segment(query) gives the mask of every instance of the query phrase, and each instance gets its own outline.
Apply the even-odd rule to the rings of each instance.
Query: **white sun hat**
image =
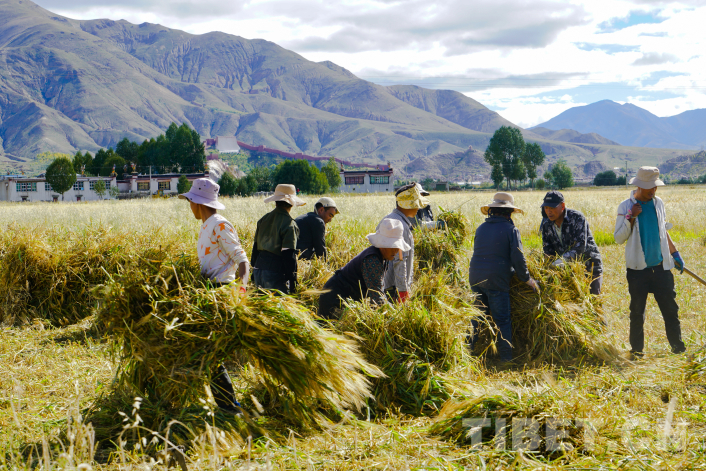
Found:
[[[300,199],[297,195],[296,187],[291,184],[278,184],[273,195],[265,199],[264,202],[266,203],[270,202],[283,201],[293,206],[302,206],[306,204],[303,200]]]
[[[643,189],[651,189],[660,186],[665,186],[664,182],[659,179],[659,169],[655,167],[644,166],[638,169],[636,177],[634,177],[630,180],[629,184],[637,186]]]
[[[216,209],[225,209],[224,205],[218,201],[219,185],[208,178],[199,178],[194,181],[189,191],[186,193],[178,195],[179,199],[186,199],[193,203],[200,204]]]
[[[523,211],[519,208],[514,205],[514,197],[510,193],[502,192],[496,192],[493,198],[493,202],[487,205],[482,206],[481,209],[482,214],[487,215],[490,208],[504,208],[511,209],[515,212],[523,213]]]
[[[399,220],[386,218],[379,225],[376,233],[368,234],[366,237],[373,246],[380,248],[397,248],[406,252],[411,249],[410,245],[405,242],[403,238],[404,230],[402,223]]]

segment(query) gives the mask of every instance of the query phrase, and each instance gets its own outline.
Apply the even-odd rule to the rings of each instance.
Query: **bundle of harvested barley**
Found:
[[[457,211],[442,211],[438,219],[446,222],[446,229],[438,231],[418,228],[414,231],[415,247],[415,256],[418,261],[420,269],[430,269],[434,271],[441,269],[454,270],[460,257],[460,250],[467,236],[467,219]]]
[[[146,400],[177,410],[186,408],[203,396],[205,383],[219,364],[240,359],[259,369],[265,383],[275,395],[284,397],[284,413],[305,426],[316,424],[320,418],[316,410],[318,404],[332,409],[361,408],[370,393],[368,376],[380,376],[379,370],[359,356],[355,341],[321,329],[299,302],[292,298],[253,293],[241,297],[228,287],[213,289],[200,276],[198,266],[192,258],[186,257],[172,261],[165,255],[146,258],[96,290],[102,304],[95,322],[112,335],[118,346],[119,363],[118,384],[126,389],[141,392]]]
[[[573,361],[585,359],[609,361],[618,357],[620,352],[607,341],[603,334],[605,326],[602,315],[600,299],[590,294],[590,276],[581,262],[570,263],[561,268],[553,268],[540,251],[534,251],[527,255],[527,263],[531,275],[539,284],[541,292],[537,293],[514,277],[511,289],[511,307],[513,331],[513,344],[516,354],[522,361],[549,362]],[[488,347],[488,343],[479,342],[481,351]]]
[[[363,353],[368,361],[380,367],[387,377],[374,381],[374,395],[379,409],[398,408],[407,413],[418,414],[436,411],[445,400],[449,398],[454,389],[452,382],[445,373],[454,367],[464,363],[474,364],[465,347],[465,337],[473,317],[478,315],[477,310],[465,296],[449,284],[449,276],[446,272],[424,274],[417,284],[415,294],[406,304],[386,305],[377,309],[365,303],[349,303],[335,327],[339,332],[350,333],[360,340]]]

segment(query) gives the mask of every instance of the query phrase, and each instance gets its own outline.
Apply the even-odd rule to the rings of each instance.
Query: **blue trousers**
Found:
[[[267,289],[276,289],[286,294],[290,294],[290,288],[285,274],[283,273],[270,270],[255,268],[253,271],[253,277],[255,285],[260,288]]]
[[[504,361],[509,361],[513,360],[512,333],[512,329],[510,297],[509,292],[486,289],[478,286],[473,286],[471,290],[478,295],[476,299],[480,308],[485,312],[486,316],[490,315],[499,330],[498,338],[496,343],[500,359]],[[472,320],[473,333],[471,339],[471,349],[478,337],[478,320]]]

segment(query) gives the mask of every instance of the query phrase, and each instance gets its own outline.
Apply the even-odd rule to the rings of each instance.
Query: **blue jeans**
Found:
[[[286,275],[284,273],[268,270],[253,268],[253,281],[258,288],[278,290],[286,294],[290,294],[289,286]]]
[[[501,360],[506,361],[510,361],[513,359],[512,334],[511,309],[509,292],[486,289],[478,286],[473,286],[472,291],[477,294],[477,302],[486,315],[490,315],[495,323],[499,331],[499,335],[497,341],[497,348]],[[478,320],[472,320],[473,333],[470,341],[472,349],[478,336]]]

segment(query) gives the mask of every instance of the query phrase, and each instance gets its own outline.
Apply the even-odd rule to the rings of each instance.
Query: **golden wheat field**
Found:
[[[139,266],[134,259],[146,260],[157,278],[131,277],[134,286],[173,280],[151,259],[186,254],[185,271],[194,255],[199,226],[185,202],[176,198],[67,204],[0,204],[0,274],[0,309],[0,469],[162,469],[182,463],[189,469],[457,470],[464,469],[706,469],[706,370],[702,348],[706,340],[706,288],[685,274],[674,276],[687,355],[671,355],[660,313],[651,296],[647,308],[645,358],[635,362],[628,357],[628,298],[623,246],[616,245],[612,237],[617,205],[630,195],[627,189],[565,190],[567,206],[585,213],[604,260],[604,284],[600,304],[607,325],[600,340],[613,357],[571,362],[537,362],[499,373],[468,354],[462,344],[471,310],[464,280],[452,283],[453,275],[420,274],[418,300],[409,307],[374,312],[364,305],[353,306],[342,330],[354,329],[372,364],[367,372],[378,403],[355,411],[340,410],[324,391],[306,404],[286,391],[246,362],[235,384],[242,403],[257,410],[257,427],[273,432],[247,438],[249,428],[210,413],[208,404],[194,399],[190,414],[180,416],[182,456],[169,455],[169,429],[179,426],[133,397],[104,402],[117,385],[126,345],[109,340],[122,319],[117,316],[108,327],[97,324],[106,308],[95,300],[97,284],[116,292],[123,288],[114,281]],[[392,195],[335,195],[340,212],[327,227],[331,254],[328,262],[300,263],[299,275],[305,285],[294,309],[280,303],[278,308],[305,312],[315,299],[304,290],[320,288],[332,273],[368,245],[364,238],[395,205]],[[689,268],[706,278],[706,186],[660,188],[657,194],[665,201],[671,236]],[[466,216],[470,235],[459,251],[456,273],[466,277],[474,229],[484,220],[479,207],[490,202],[493,192],[431,193],[434,211],[456,211]],[[257,220],[273,207],[256,198],[223,199],[227,209],[220,212],[235,225],[249,253]],[[539,206],[545,192],[515,192],[515,201],[526,213],[514,217],[528,255],[541,248]],[[179,297],[182,303],[222,303],[200,288]],[[416,347],[398,358],[380,345],[397,345],[403,336]],[[334,334],[311,325],[321,343],[336,341],[346,332]],[[558,446],[548,430],[562,423],[566,446]],[[310,210],[318,197],[305,197],[308,206],[293,209],[293,217]],[[271,306],[278,301],[254,297],[249,306]],[[429,347],[423,359],[409,353],[425,342]],[[167,328],[151,333],[157,342],[169,337]],[[348,337],[342,347],[353,359],[355,348]],[[114,299],[132,302],[131,292],[125,291]],[[374,373],[377,366],[387,373],[387,381]],[[154,298],[154,310],[169,299]],[[124,433],[108,435],[109,425]],[[417,374],[428,382],[414,385]],[[180,294],[184,288],[174,268]],[[253,363],[267,363],[266,353]],[[513,433],[499,433],[503,423]]]

